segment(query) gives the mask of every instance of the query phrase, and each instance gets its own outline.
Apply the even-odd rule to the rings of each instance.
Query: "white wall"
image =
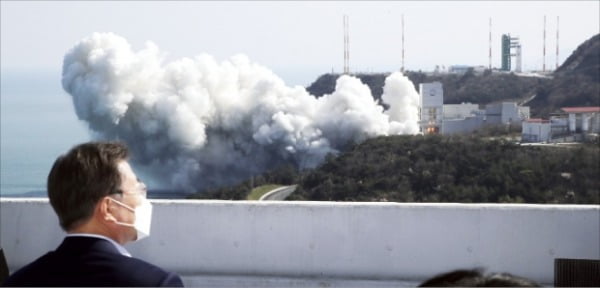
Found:
[[[520,121],[524,121],[530,118],[530,107],[526,106],[517,106],[518,110],[518,116]]]
[[[480,128],[484,125],[484,120],[483,115],[476,115],[478,116],[473,116],[462,119],[445,119],[442,125],[442,134],[447,135],[465,133],[470,133]]]
[[[479,104],[463,103],[461,104],[447,104],[443,105],[444,120],[451,119],[463,119],[478,114],[484,114],[484,112],[479,109]]]
[[[342,279],[425,279],[435,274],[453,269],[480,266],[495,272],[510,272],[544,283],[553,283],[553,258],[577,258],[600,259],[600,205],[495,205],[383,203],[289,202],[254,202],[171,200],[152,200],[154,207],[152,232],[150,238],[126,246],[133,255],[184,275],[245,275],[281,277],[331,277]],[[57,246],[64,235],[46,199],[14,199],[2,198],[0,204],[1,227],[0,244],[5,251],[10,267],[13,271]]]
[[[551,123],[549,122],[545,123],[531,122],[526,121],[522,123],[522,142],[546,142],[550,140],[551,136]]]
[[[487,122],[490,124],[501,124],[520,123],[523,117],[520,114],[520,110],[515,102],[501,102],[503,103],[488,104],[486,107]],[[525,112],[525,110],[521,110],[521,112]]]

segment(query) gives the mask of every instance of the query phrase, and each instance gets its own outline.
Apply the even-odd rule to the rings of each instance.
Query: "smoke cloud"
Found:
[[[372,96],[369,88],[355,77],[342,76],[337,79],[335,92],[316,99],[301,86],[289,87],[269,69],[251,61],[245,55],[237,55],[221,62],[206,54],[165,63],[163,54],[155,44],[148,42],[142,50],[134,51],[126,39],[111,33],[96,33],[78,42],[64,57],[62,86],[71,95],[77,116],[88,123],[97,139],[118,139],[127,143],[132,153],[134,163],[165,188],[193,191],[234,183],[286,163],[302,167],[313,167],[321,163],[328,153],[336,153],[351,143],[357,143],[379,135],[418,133],[417,116],[418,94],[409,80],[400,73],[392,73],[386,80],[382,100],[391,107],[386,111]]]

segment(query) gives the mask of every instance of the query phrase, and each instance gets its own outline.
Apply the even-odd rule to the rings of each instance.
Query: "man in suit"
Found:
[[[112,142],[93,142],[78,145],[56,160],[48,176],[47,188],[50,202],[59,219],[61,227],[67,232],[67,236],[57,249],[46,254],[12,274],[5,282],[4,286],[184,286],[179,276],[144,261],[132,257],[122,245],[128,242],[138,240],[149,235],[152,207],[146,196],[146,186],[138,180],[127,161],[128,151],[124,144]]]

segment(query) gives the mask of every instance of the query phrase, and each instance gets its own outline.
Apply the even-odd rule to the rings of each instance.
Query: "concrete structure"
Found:
[[[503,103],[488,104],[484,110],[479,109],[478,105],[469,103],[455,104],[447,104],[443,105],[444,109],[444,117],[442,125],[442,134],[448,134],[469,133],[481,128],[486,125],[500,125],[519,124],[524,120],[529,119],[530,111],[529,107],[525,106],[519,106],[514,102],[501,102]]]
[[[518,112],[519,117],[520,121],[524,121],[530,118],[530,107],[526,106],[517,106]]]
[[[552,135],[551,132],[551,123],[549,120],[535,119],[530,119],[522,122],[522,142],[546,142],[550,141]]]
[[[449,119],[461,119],[473,116],[474,115],[483,113],[483,111],[479,109],[479,105],[470,103],[463,103],[459,104],[447,104],[443,105],[443,115],[444,120]]]
[[[470,133],[475,131],[475,130],[479,129],[485,125],[485,114],[480,114],[478,115],[472,115],[472,116],[460,119],[445,119],[442,124],[442,129],[441,133],[445,135],[458,134]]]
[[[470,133],[482,127],[485,123],[485,111],[480,109],[477,104],[465,103],[460,104],[444,104],[444,119],[442,125],[442,134],[451,134]]]
[[[439,82],[435,82],[431,83],[423,83],[419,84],[419,90],[420,94],[419,101],[419,115],[421,132],[425,134],[440,133],[443,117],[443,93],[442,84]]]
[[[472,67],[467,65],[450,65],[448,71],[450,73],[463,74],[469,71],[469,69],[472,69]]]
[[[574,133],[579,132],[586,134],[587,133],[600,133],[600,107],[596,106],[591,107],[565,107],[561,109],[563,111],[568,114],[568,123],[569,131]]]
[[[481,128],[486,125],[502,125],[519,124],[524,120],[529,119],[530,111],[529,107],[525,106],[519,106],[514,102],[501,102],[503,103],[488,104],[484,110],[479,109],[478,105],[469,103],[455,104],[449,104],[443,105],[444,109],[444,117],[442,125],[442,134],[448,134],[469,133]]]
[[[551,132],[552,138],[556,137],[565,136],[569,134],[568,129],[568,119],[564,117],[552,117],[550,118],[551,128]]]
[[[557,115],[551,117],[550,120],[534,119],[533,123],[523,123],[522,128],[523,134],[522,139],[526,142],[538,142],[542,141],[555,142],[573,142],[584,141],[590,137],[598,137],[597,134],[600,133],[600,107],[565,107],[560,109],[565,113]],[[530,131],[540,131],[534,136]],[[541,137],[548,140],[535,140]],[[548,132],[546,126],[550,127]]]
[[[478,105],[469,103],[455,104],[443,104],[443,90],[441,82],[434,82],[432,83],[423,83],[419,85],[420,96],[419,103],[419,119],[420,131],[424,134],[447,134],[470,133],[486,125],[500,125],[521,124],[523,120],[529,119],[530,115],[530,109],[526,106],[519,106],[514,102],[505,102],[486,105],[485,110],[479,109]]]
[[[486,69],[486,67],[481,65],[477,66],[461,65],[450,65],[448,69],[448,73],[460,74],[464,74],[470,70],[471,70],[477,75],[479,75],[483,73]]]
[[[440,204],[394,203],[281,202],[186,200],[151,200],[154,206],[151,236],[137,243],[129,244],[126,248],[134,255],[182,275],[186,286],[224,287],[287,287],[291,286],[336,287],[400,287],[413,286],[437,273],[459,268],[485,267],[490,271],[502,271],[524,276],[545,284],[553,283],[553,262],[555,258],[575,258],[600,259],[600,205]],[[47,199],[0,198],[0,243],[6,254],[10,270],[14,271],[57,246],[64,236]]]
[[[519,124],[525,119],[529,118],[529,111],[528,107],[524,109],[520,109],[515,102],[501,102],[503,103],[488,104],[486,107],[486,123],[491,125],[506,124]]]

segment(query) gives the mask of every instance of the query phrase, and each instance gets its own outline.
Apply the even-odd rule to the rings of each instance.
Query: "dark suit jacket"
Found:
[[[178,275],[166,271],[147,262],[120,254],[114,245],[107,240],[90,237],[66,237],[62,244],[54,251],[48,253],[11,275],[2,285],[7,286],[155,286],[175,286],[182,287],[183,283]]]

